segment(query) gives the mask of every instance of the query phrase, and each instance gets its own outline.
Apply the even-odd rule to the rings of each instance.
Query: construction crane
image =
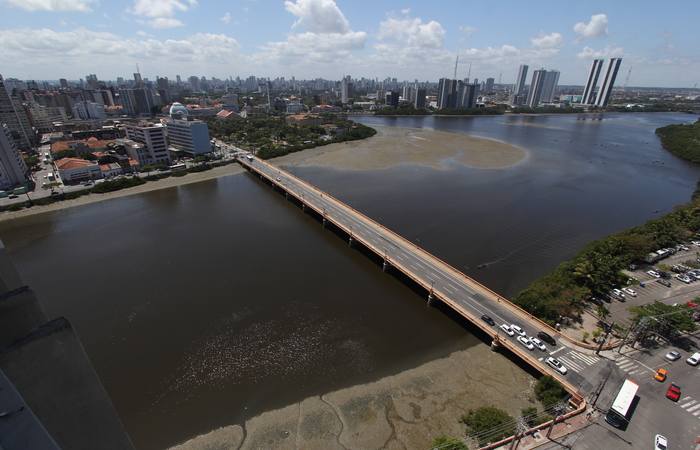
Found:
[[[628,91],[627,90],[628,85],[630,76],[631,75],[632,65],[629,70],[624,84],[623,91],[624,92]]]
[[[456,81],[457,73],[457,69],[459,57],[459,54],[457,54],[456,59],[454,70],[454,74],[453,79],[455,79]]]

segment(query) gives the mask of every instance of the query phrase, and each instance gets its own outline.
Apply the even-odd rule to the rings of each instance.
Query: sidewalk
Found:
[[[594,409],[589,407],[586,411],[565,419],[559,419],[552,428],[548,438],[549,425],[537,430],[523,437],[513,445],[512,441],[495,448],[501,450],[508,450],[512,448],[520,450],[534,449],[557,440],[575,432],[583,429],[597,421],[601,413]]]

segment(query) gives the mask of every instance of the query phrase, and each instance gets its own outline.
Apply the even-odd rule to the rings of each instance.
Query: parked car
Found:
[[[665,369],[661,368],[657,370],[657,371],[654,375],[654,379],[661,382],[665,381],[667,377],[667,372]]]
[[[633,297],[636,297],[637,295],[636,291],[630,288],[623,288],[622,291],[623,291],[627,294],[628,294]]]
[[[507,334],[512,337],[515,335],[514,331],[507,325],[506,324],[502,324],[500,327],[500,329],[504,331]]]
[[[538,335],[538,338],[545,342],[553,346],[557,345],[556,344],[556,342],[554,338],[547,333],[543,331],[539,331],[537,337]]]
[[[656,282],[663,285],[667,287],[671,287],[671,283],[669,281],[662,279],[657,279]]]
[[[659,273],[653,270],[650,270],[646,273],[655,278],[660,278],[660,277]]]
[[[489,316],[487,315],[482,315],[481,318],[482,320],[492,326],[496,325],[495,324],[494,320]]]
[[[545,345],[538,339],[533,337],[530,337],[529,339],[532,344],[541,351],[545,351],[547,350]]]
[[[673,401],[678,401],[681,394],[681,388],[677,385],[673,383],[671,383],[667,391],[666,396],[668,398],[672,400]]]
[[[563,375],[565,375],[568,371],[566,367],[561,364],[558,360],[552,357],[548,357],[545,361],[549,366],[553,368],[559,372]]]
[[[599,299],[595,297],[589,297],[588,300],[598,306],[602,306],[603,304],[603,302]]]
[[[676,350],[672,350],[665,355],[666,359],[671,360],[669,361],[674,361],[678,360],[681,356],[680,352]]]
[[[514,324],[511,324],[510,327],[515,333],[522,337],[524,337],[526,334],[520,327]]]
[[[534,347],[532,343],[526,337],[522,336],[518,336],[517,338],[518,342],[529,350],[531,351],[534,350]]]
[[[690,284],[691,280],[689,277],[684,274],[679,274],[675,276],[677,279],[687,284]]]

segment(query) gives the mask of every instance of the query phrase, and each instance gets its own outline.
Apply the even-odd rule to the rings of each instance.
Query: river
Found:
[[[312,395],[376,379],[473,345],[485,345],[440,311],[426,308],[425,300],[368,259],[250,174],[242,174],[1,222],[0,236],[25,281],[36,291],[50,317],[65,316],[73,323],[127,430],[138,449],[163,448],[220,426],[232,424]],[[446,159],[440,169],[402,163],[384,170],[344,170],[325,166],[292,167],[291,171],[410,240],[504,296],[510,297],[594,240],[658,216],[689,200],[700,177],[698,166],[685,163],[662,149],[653,130],[670,123],[692,123],[697,117],[683,114],[585,114],[573,115],[472,117],[360,117],[361,123],[451,131],[504,142],[528,151],[527,159],[504,169],[474,169]],[[476,270],[477,264],[490,263],[488,269]]]

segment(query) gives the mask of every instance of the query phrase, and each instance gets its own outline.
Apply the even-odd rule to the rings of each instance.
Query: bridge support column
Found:
[[[326,218],[323,218],[323,228],[328,228],[328,227],[330,223]]]
[[[439,300],[434,296],[432,292],[428,295],[427,307],[433,307]]]
[[[384,272],[388,272],[392,267],[389,261],[385,260],[384,259],[383,266],[383,270]]]
[[[290,196],[289,192],[285,192],[285,196],[288,201],[290,197]]]
[[[305,214],[307,211],[307,206],[304,202],[304,204],[302,204],[302,210]]]
[[[500,350],[501,344],[499,339],[497,338],[495,338],[492,342],[490,347],[491,351],[492,351],[496,352]]]
[[[355,238],[354,240],[351,236],[349,239],[349,247],[354,248],[355,246]]]

